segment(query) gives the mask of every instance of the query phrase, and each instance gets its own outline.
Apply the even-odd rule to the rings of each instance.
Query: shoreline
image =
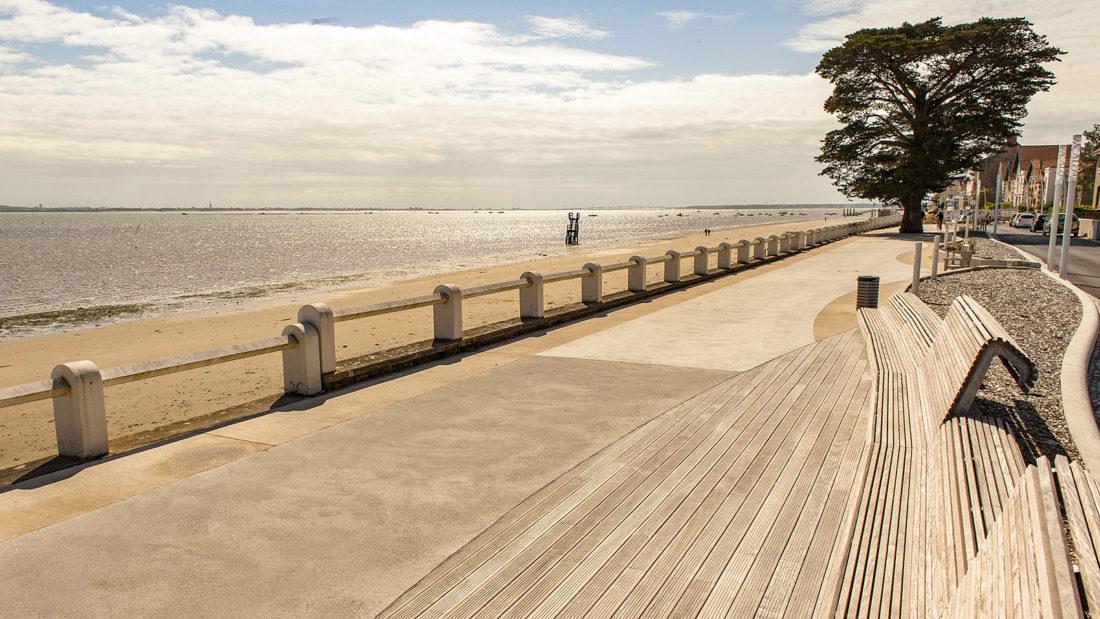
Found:
[[[165,297],[118,298],[106,303],[94,303],[71,306],[29,306],[19,313],[0,315],[0,343],[36,337],[68,333],[153,319],[221,313],[226,311],[256,309],[306,296],[332,295],[347,291],[356,292],[417,279],[511,263],[524,263],[540,259],[574,255],[583,256],[632,244],[670,241],[684,237],[675,233],[631,238],[624,241],[598,241],[577,251],[565,246],[543,249],[524,256],[512,251],[474,256],[460,256],[433,266],[390,268],[372,272],[340,273],[313,276],[303,279],[244,284],[234,287],[187,292]],[[754,227],[820,221],[820,217],[795,215],[781,220],[713,228],[717,234]]]
[[[279,302],[146,319],[70,332],[35,336],[0,342],[0,386],[5,387],[45,379],[56,364],[88,358],[102,369],[253,340],[278,334],[286,324],[294,322],[300,304],[323,301],[340,308],[418,296],[431,291],[439,283],[473,286],[512,279],[524,271],[553,272],[577,268],[589,261],[608,263],[627,259],[633,254],[658,255],[670,249],[687,250],[703,244],[710,246],[790,230],[795,222],[787,221],[718,230],[710,236],[695,234],[638,241],[614,247],[469,268],[464,270],[426,275],[371,287],[295,295]],[[281,359],[275,354],[109,388],[106,394],[109,435],[123,437],[147,432],[281,394]],[[432,338],[431,307],[338,324],[338,359],[354,357]],[[52,403],[45,401],[0,410],[0,469],[54,455]],[[518,299],[512,294],[473,298],[464,310],[469,328],[514,317],[518,311]],[[547,284],[545,296],[548,309],[580,301],[580,287],[575,281]],[[626,271],[606,275],[605,286],[609,291],[625,289]],[[824,219],[798,221],[798,229],[823,225]],[[649,269],[649,278],[652,283],[663,279],[660,269]]]

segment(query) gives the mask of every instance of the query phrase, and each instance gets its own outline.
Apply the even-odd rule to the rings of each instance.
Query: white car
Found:
[[[1012,227],[1029,229],[1035,218],[1035,213],[1020,213],[1015,218],[1012,224]]]

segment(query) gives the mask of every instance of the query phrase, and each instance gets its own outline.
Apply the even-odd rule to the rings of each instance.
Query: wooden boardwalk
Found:
[[[853,330],[793,351],[734,377],[686,401],[599,452],[517,506],[411,588],[379,616],[391,618],[436,617],[645,617],[684,616],[730,617],[831,614],[838,597],[854,510],[866,467],[868,415],[872,383],[861,332]]]

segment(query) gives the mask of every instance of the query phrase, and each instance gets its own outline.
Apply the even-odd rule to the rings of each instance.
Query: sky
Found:
[[[942,16],[948,24],[984,16],[1024,16],[1069,55],[1053,66],[1060,84],[1033,99],[1021,142],[1062,143],[1100,119],[1100,11],[1079,0],[790,0],[663,2],[526,2],[327,0],[237,0],[197,3],[0,0],[0,204],[60,206],[173,206],[435,208],[581,208],[593,205],[669,205],[843,202],[814,159],[823,135],[836,124],[821,108],[830,87],[812,72],[821,54],[854,30]]]

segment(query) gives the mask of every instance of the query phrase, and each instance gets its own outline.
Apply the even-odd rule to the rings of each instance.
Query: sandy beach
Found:
[[[369,289],[336,291],[260,307],[157,318],[79,331],[0,342],[0,387],[46,379],[56,364],[86,358],[105,368],[233,344],[275,335],[294,320],[300,304],[324,300],[337,309],[425,294],[444,281],[464,287],[512,279],[524,271],[555,272],[578,268],[589,261],[607,264],[638,254],[655,257],[670,249],[689,250],[693,247],[825,225],[821,219],[713,231],[711,237],[695,234],[666,240],[625,243],[619,248],[498,265],[409,280]],[[153,436],[186,431],[188,420],[198,419],[197,426],[238,414],[225,409],[250,404],[250,411],[263,406],[262,401],[274,401],[281,393],[281,362],[278,354],[107,388],[108,429],[113,451],[143,442]],[[337,324],[337,357],[343,359],[431,338],[431,308],[421,309]],[[55,455],[52,406],[48,401],[0,410],[0,470]],[[517,292],[468,300],[464,309],[467,328],[513,317],[518,313]],[[580,301],[580,286],[576,280],[546,285],[546,306],[550,308]],[[625,290],[626,271],[606,275],[605,291]],[[661,281],[661,269],[650,268],[650,281]]]

